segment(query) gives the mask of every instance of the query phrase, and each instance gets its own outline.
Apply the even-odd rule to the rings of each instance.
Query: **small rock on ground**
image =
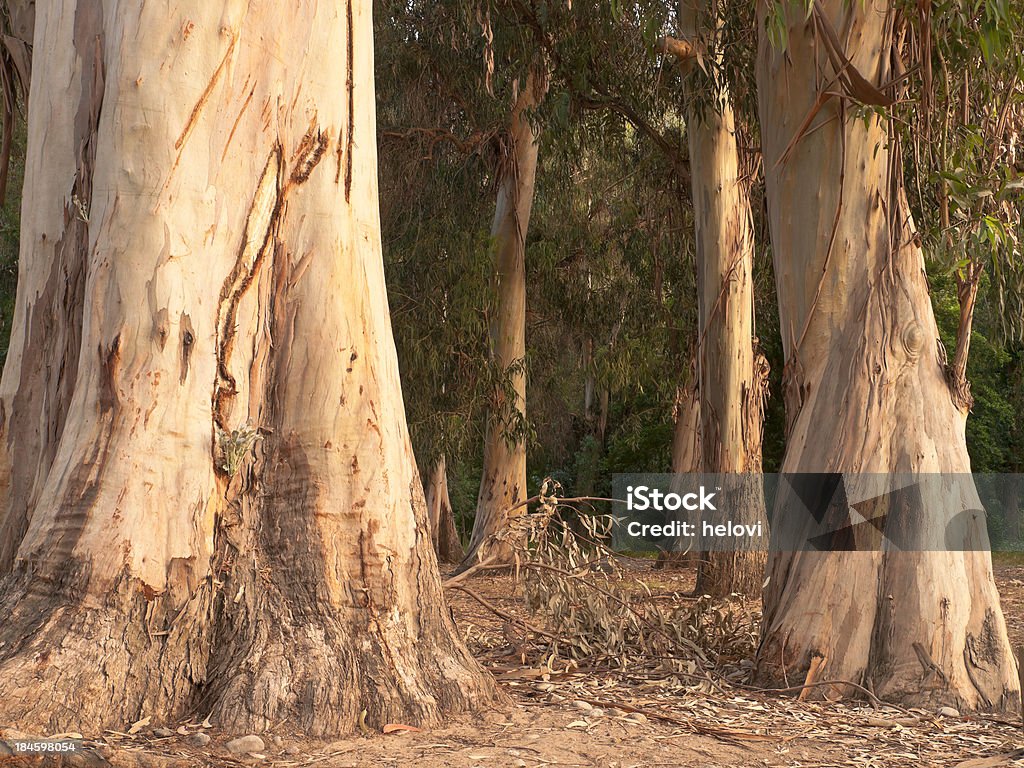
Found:
[[[262,752],[265,748],[265,744],[259,736],[253,735],[246,735],[227,742],[225,746],[229,751],[235,754],[242,754]]]
[[[187,743],[195,747],[205,747],[210,743],[211,738],[208,734],[199,732],[188,735]]]

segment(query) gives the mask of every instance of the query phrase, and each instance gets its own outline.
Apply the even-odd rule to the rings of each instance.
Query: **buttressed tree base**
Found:
[[[783,472],[886,473],[966,475],[971,471],[965,436],[967,412],[945,372],[920,244],[904,193],[898,141],[884,117],[856,108],[823,38],[830,28],[847,47],[848,64],[839,68],[871,85],[891,82],[892,6],[831,0],[817,3],[812,17],[787,5],[785,47],[768,41],[764,3],[758,23],[761,34],[757,73],[767,195],[786,368],[784,375],[788,430]],[[996,590],[982,516],[969,539],[978,551],[773,552],[770,556],[759,664],[761,680],[773,685],[806,677],[853,682],[868,688],[883,700],[925,706],[951,704],[961,710],[1017,711],[1021,707],[1018,676]],[[935,492],[900,514],[923,535],[943,531],[954,514],[981,506],[975,497],[961,507]],[[776,520],[776,528],[801,524]]]
[[[378,223],[371,11],[369,2],[303,4],[285,14],[277,3],[187,1],[173,9],[136,0],[64,1],[38,5],[18,297],[13,336],[0,390],[0,483],[6,503],[0,516],[0,721],[30,729],[119,730],[145,714],[171,718],[186,712],[211,713],[219,726],[258,729],[286,723],[309,734],[335,734],[392,721],[420,723],[495,700],[496,688],[456,637],[442,594],[406,425],[385,291]]]

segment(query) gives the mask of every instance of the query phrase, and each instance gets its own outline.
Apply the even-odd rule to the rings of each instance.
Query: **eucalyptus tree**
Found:
[[[738,480],[730,482],[729,516],[732,520],[746,524],[767,523],[760,473],[764,399],[767,393],[767,360],[755,349],[753,277],[755,240],[748,186],[754,164],[742,162],[739,149],[740,133],[723,64],[721,3],[716,0],[682,0],[679,9],[680,39],[664,37],[658,46],[678,59],[684,71],[688,141],[697,250],[699,325],[697,351],[701,468],[705,472],[734,474]],[[765,552],[742,549],[722,551],[712,548],[702,553],[698,567],[696,592],[721,597],[734,592],[758,596],[760,592],[765,562]],[[683,429],[694,410],[683,408]]]
[[[939,539],[954,515],[965,525],[965,543],[955,551],[900,551],[890,546],[868,551],[772,552],[758,669],[762,680],[850,681],[885,699],[923,705],[949,703],[962,709],[1013,711],[1020,708],[1019,682],[994,582],[983,516],[961,512],[977,508],[977,496],[963,475],[971,471],[964,432],[971,400],[964,372],[976,291],[971,286],[993,218],[992,198],[1005,194],[1007,169],[998,169],[996,187],[963,198],[960,234],[953,230],[948,246],[961,249],[961,320],[956,352],[948,359],[941,344],[931,303],[921,236],[908,198],[918,185],[937,184],[940,197],[958,189],[948,167],[923,178],[904,172],[904,159],[923,118],[946,126],[930,136],[943,165],[950,160],[949,146],[992,152],[971,139],[977,125],[998,128],[1002,100],[1019,101],[1020,54],[1013,42],[1022,29],[1022,9],[1008,2],[850,3],[845,0],[786,1],[759,5],[758,91],[766,186],[786,367],[784,378],[789,427],[783,472],[864,473],[957,476],[955,484],[927,483],[919,495],[905,494],[889,514],[911,541]],[[777,517],[774,524],[800,532],[808,521]],[[933,233],[935,209],[925,206],[916,213]],[[838,682],[832,691],[853,692],[847,682]],[[974,243],[961,233],[985,234]]]
[[[497,690],[459,640],[447,610],[425,530],[425,508],[410,448],[385,292],[377,204],[372,26],[369,3],[231,6],[188,1],[172,10],[136,0],[64,1],[38,5],[18,299],[13,337],[0,386],[0,485],[4,502],[0,518],[0,720],[33,729],[119,730],[144,715],[169,721],[200,709],[226,727],[262,730],[285,723],[315,735],[393,722],[418,722],[493,701]]]
[[[526,309],[525,248],[536,168],[538,122],[534,113],[546,90],[547,77],[543,59],[536,56],[534,47],[515,22],[487,4],[471,4],[456,0],[441,3],[384,3],[381,28],[392,27],[400,37],[406,62],[417,62],[421,74],[413,76],[418,83],[430,83],[437,90],[420,92],[407,88],[410,97],[437,106],[434,119],[419,109],[421,123],[392,133],[417,137],[435,147],[440,141],[472,154],[482,149],[489,166],[483,172],[495,201],[489,242],[481,250],[481,258],[490,250],[492,300],[488,305],[490,388],[484,429],[482,474],[471,541],[464,563],[476,561],[479,547],[486,543],[495,560],[507,560],[511,550],[498,534],[511,514],[522,513],[526,493],[525,336]],[[394,113],[402,121],[409,119],[407,110]]]
[[[523,85],[516,84],[517,90],[508,126],[502,136],[501,153],[496,175],[497,199],[491,233],[494,252],[494,277],[498,296],[490,329],[492,363],[507,376],[508,385],[495,387],[484,439],[482,476],[472,532],[464,563],[471,563],[480,557],[499,562],[511,562],[513,555],[511,543],[497,535],[508,528],[511,519],[524,514],[527,486],[525,425],[526,419],[526,242],[535,191],[540,130],[531,115],[543,100],[548,88],[546,66],[540,58],[530,63]]]
[[[727,67],[720,53],[741,26],[732,18],[726,32],[717,18],[720,4],[684,2],[679,13],[664,3],[575,3],[570,7],[545,7],[508,0],[532,30],[552,63],[555,92],[550,103],[578,112],[596,111],[613,114],[628,122],[673,168],[672,180],[661,182],[677,189],[683,204],[692,204],[696,228],[699,314],[697,374],[690,388],[683,387],[685,365],[677,365],[679,388],[673,409],[676,416],[673,466],[688,470],[742,473],[750,477],[745,516],[752,522],[765,518],[760,488],[762,411],[766,388],[767,364],[753,346],[753,271],[754,231],[747,189],[754,162],[749,151],[741,159],[737,126],[725,74]],[[759,592],[765,555],[754,552],[709,553],[702,562],[699,589],[718,594]],[[687,41],[672,40],[684,65],[682,77],[674,65],[662,70],[653,54],[656,47],[664,48],[665,30],[682,27]],[[594,54],[597,48],[623,52],[614,59]],[[682,254],[693,235],[681,235],[677,251]],[[680,141],[684,121],[689,145]],[[693,455],[699,441],[699,459]]]

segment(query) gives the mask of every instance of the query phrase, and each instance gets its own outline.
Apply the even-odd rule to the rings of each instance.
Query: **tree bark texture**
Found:
[[[426,493],[426,499],[433,547],[439,561],[451,563],[460,563],[464,556],[464,551],[456,528],[454,514],[448,492],[446,457],[442,454],[433,465]]]
[[[713,85],[700,68],[690,65],[687,79],[687,121],[697,253],[698,315],[698,365],[701,429],[702,469],[704,473],[745,475],[738,493],[733,493],[728,513],[730,519],[740,524],[767,523],[761,480],[761,453],[764,401],[767,391],[767,361],[755,350],[753,272],[754,241],[747,181],[742,178],[731,97],[725,81]],[[721,597],[734,592],[759,596],[766,562],[765,552],[750,548],[728,551],[705,548],[698,567],[696,592]],[[695,50],[710,50],[718,24],[715,0],[682,0],[679,21],[685,38]]]
[[[866,473],[915,475],[971,472],[965,437],[966,412],[949,382],[929,296],[923,256],[904,194],[898,141],[886,119],[858,108],[853,93],[869,98],[889,80],[893,5],[821,0],[809,16],[794,3],[783,3],[788,40],[784,50],[772,47],[764,30],[771,4],[759,5],[758,91],[767,193],[786,366],[784,380],[789,431],[783,473],[840,472],[854,485]],[[976,551],[898,551],[891,547],[855,552],[772,552],[758,669],[761,682],[843,679],[868,687],[884,700],[931,707],[945,703],[963,710],[1016,711],[1020,705],[1019,683],[994,582],[983,515],[971,520],[966,538]],[[932,490],[896,511],[898,524],[922,537],[939,532],[963,509],[980,509],[976,493],[961,480],[945,492]],[[809,518],[775,515],[775,529],[798,534]],[[853,693],[846,685],[814,689],[819,696]]]
[[[198,711],[223,727],[258,731],[285,724],[309,734],[340,733],[393,721],[426,722],[494,699],[495,687],[459,641],[445,606],[405,420],[385,291],[378,219],[371,12],[367,2],[283,6],[254,0],[164,6],[132,0],[59,0],[38,7],[16,318],[0,391],[0,570],[0,720],[32,729],[119,730],[145,714],[167,721]]]
[[[700,410],[700,401],[696,381],[692,379],[689,384],[678,389],[674,406],[674,424],[671,454],[671,473],[679,475],[700,474],[702,465]],[[693,566],[698,564],[700,555],[690,547],[691,541],[690,537],[680,537],[676,542],[676,550],[659,552],[655,568]],[[695,380],[696,370],[690,373]]]

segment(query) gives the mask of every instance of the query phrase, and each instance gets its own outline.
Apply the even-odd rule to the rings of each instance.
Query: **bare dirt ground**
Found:
[[[508,707],[472,717],[461,717],[428,731],[404,730],[331,742],[310,742],[286,733],[261,735],[267,748],[254,755],[230,755],[223,744],[240,734],[225,734],[197,722],[149,724],[133,734],[109,732],[86,743],[91,749],[63,762],[0,757],[0,766],[43,765],[116,766],[138,768],[185,768],[193,766],[259,766],[340,768],[426,766],[443,768],[576,766],[602,768],[642,768],[658,766],[789,766],[805,768],[940,766],[967,768],[1024,765],[1024,733],[1019,724],[986,717],[954,717],[855,702],[814,702],[709,683],[681,686],[674,674],[565,668],[557,662],[550,669],[520,642],[515,620],[501,617],[466,592],[449,591],[452,610],[467,642],[509,695]],[[1024,557],[999,556],[995,570],[1014,647],[1024,646]],[[523,602],[510,575],[484,575],[462,583],[485,602],[509,616],[526,619]],[[691,571],[652,571],[646,562],[634,565],[636,579],[645,581],[657,597],[692,590]],[[188,734],[207,732],[213,739],[202,748],[189,743]],[[156,735],[157,725],[171,729]]]

